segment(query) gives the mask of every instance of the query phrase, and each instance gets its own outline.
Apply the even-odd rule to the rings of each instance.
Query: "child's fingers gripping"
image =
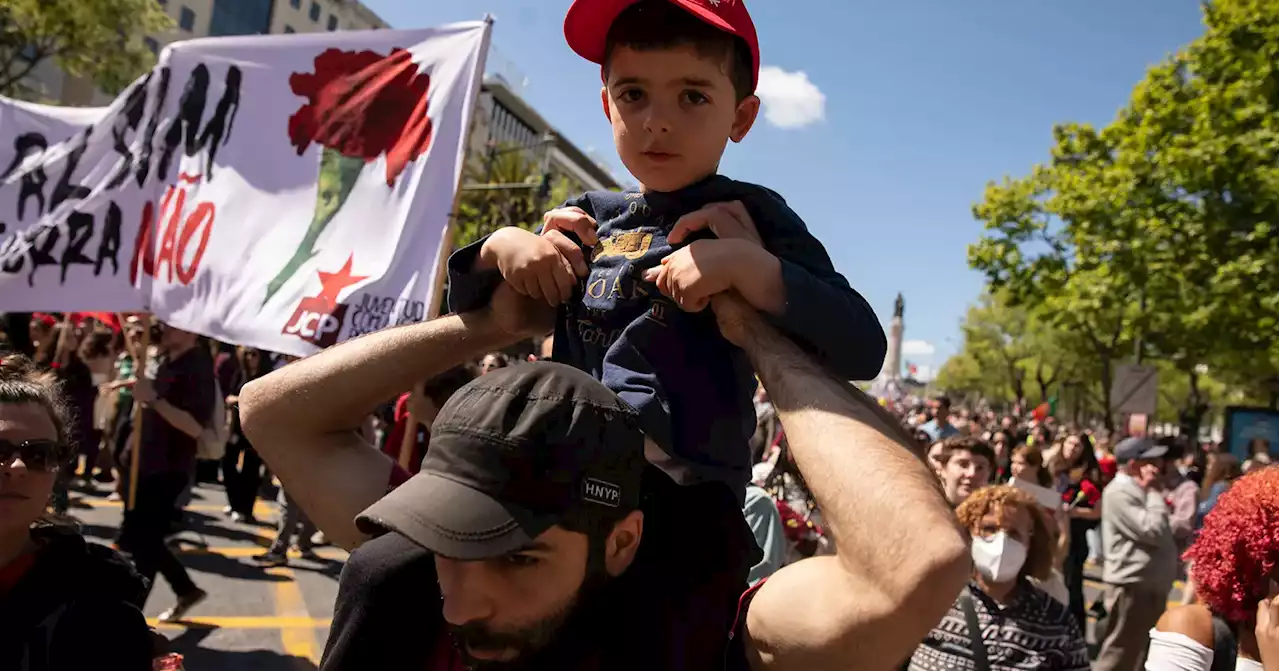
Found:
[[[570,272],[576,274],[581,277],[585,277],[588,273],[588,267],[581,247],[580,247],[558,230],[554,230],[544,233],[544,239],[551,243],[555,249],[569,264]]]
[[[571,232],[585,245],[593,246],[598,243],[598,237],[596,232],[597,222],[582,209],[575,207],[554,209],[544,214],[543,236],[552,231]]]

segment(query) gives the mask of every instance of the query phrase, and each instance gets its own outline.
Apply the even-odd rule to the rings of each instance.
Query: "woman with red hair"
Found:
[[[1277,648],[1270,632],[1258,634],[1257,630],[1274,629],[1275,624],[1268,616],[1260,625],[1258,613],[1273,611],[1277,592],[1277,556],[1280,546],[1280,472],[1274,465],[1240,478],[1222,494],[1184,558],[1193,564],[1191,571],[1201,603],[1179,607],[1165,613],[1151,633],[1147,670],[1200,671],[1231,669],[1238,671],[1270,671],[1276,668]]]

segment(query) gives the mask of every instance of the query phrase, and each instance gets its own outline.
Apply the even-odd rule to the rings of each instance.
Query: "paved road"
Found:
[[[188,509],[188,528],[172,539],[196,583],[211,594],[207,600],[192,610],[182,624],[160,624],[153,618],[174,603],[174,595],[162,578],[158,580],[144,611],[154,626],[171,640],[175,651],[184,655],[191,671],[299,671],[316,669],[329,628],[338,577],[347,553],[332,547],[318,548],[319,561],[303,561],[293,551],[290,566],[267,569],[256,566],[251,559],[273,541],[280,508],[273,502],[258,501],[256,510],[257,525],[231,523],[222,512],[226,499],[219,485],[199,485]],[[123,514],[121,503],[107,501],[105,488],[99,496],[81,490],[73,496],[72,515],[82,522],[86,537],[110,544]],[[1086,597],[1091,602],[1101,593],[1102,585],[1095,580],[1086,581]],[[1092,648],[1095,641],[1092,617],[1086,632]],[[1180,599],[1180,582],[1170,596],[1171,607]]]
[[[158,579],[144,610],[151,623],[172,641],[174,651],[185,655],[187,669],[195,671],[290,671],[315,670],[327,636],[339,574],[347,553],[335,548],[318,548],[320,561],[304,561],[294,552],[289,566],[267,569],[256,566],[251,559],[273,541],[280,508],[274,503],[259,501],[256,509],[257,525],[231,523],[221,512],[226,500],[220,486],[198,486],[188,510],[188,528],[172,539],[195,582],[211,596],[191,611],[183,624],[160,624],[153,618],[174,603],[174,595],[164,579]],[[110,544],[122,516],[122,504],[106,500],[104,495],[75,494],[71,514],[82,522],[86,537]]]

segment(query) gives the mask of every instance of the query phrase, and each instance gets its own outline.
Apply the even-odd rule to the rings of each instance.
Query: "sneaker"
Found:
[[[197,588],[191,592],[178,598],[177,603],[172,607],[164,611],[158,616],[158,620],[162,622],[170,622],[179,620],[192,608],[207,598],[208,593],[201,589]]]
[[[123,498],[119,492],[113,492],[106,497],[108,501],[116,502],[120,502]]]
[[[238,511],[230,513],[230,520],[235,523],[252,524],[256,524],[256,519],[251,515],[247,515]]]
[[[322,546],[330,545],[323,531],[316,531],[311,537],[311,544],[314,546]]]
[[[275,567],[288,565],[289,561],[285,554],[269,551],[252,558],[255,562],[264,567]]]
[[[222,513],[225,515],[230,515],[234,512],[232,506],[227,505],[222,508]]]

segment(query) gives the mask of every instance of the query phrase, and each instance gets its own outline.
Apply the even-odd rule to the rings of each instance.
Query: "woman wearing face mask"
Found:
[[[917,671],[942,668],[961,670],[989,668],[995,671],[1014,669],[1089,670],[1089,663],[1083,632],[1065,607],[1030,582],[1030,578],[1044,579],[1049,576],[1053,554],[1051,535],[1032,496],[1011,486],[997,486],[976,490],[957,510],[958,519],[973,535],[971,550],[975,567],[974,577],[939,624],[929,633],[911,658],[907,668]]]

